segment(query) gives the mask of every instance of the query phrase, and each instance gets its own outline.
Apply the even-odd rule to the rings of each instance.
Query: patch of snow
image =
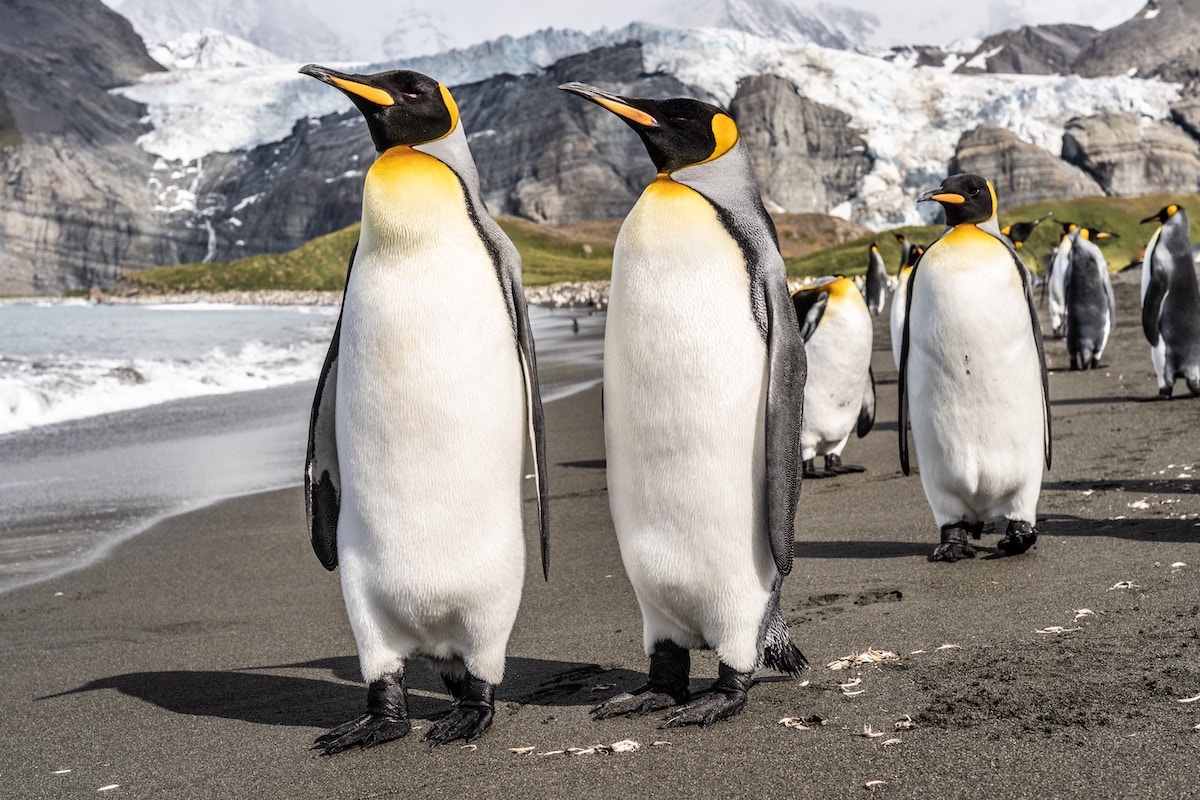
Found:
[[[988,51],[982,52],[965,62],[965,67],[983,70],[987,70],[987,61],[1000,53],[1005,48],[1002,44]]]

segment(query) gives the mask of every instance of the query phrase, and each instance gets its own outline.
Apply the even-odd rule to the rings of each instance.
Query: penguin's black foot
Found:
[[[1017,555],[1025,552],[1036,543],[1037,537],[1036,531],[1029,522],[1018,520],[1010,520],[1005,536],[999,541],[997,547],[1000,553],[1007,556]]]
[[[1170,400],[1172,396],[1173,392],[1173,386],[1161,387],[1159,391],[1156,399],[1163,400]]]
[[[315,739],[312,749],[320,750],[323,755],[333,755],[356,745],[363,748],[371,747],[401,738],[410,732],[411,724],[408,718],[407,697],[402,670],[372,682],[368,688],[368,713],[349,722],[334,728]]]
[[[844,463],[838,454],[825,455],[825,468],[827,472],[836,474],[861,473],[866,471],[865,467],[858,465]]]
[[[594,707],[591,711],[594,718],[603,719],[632,714],[642,714],[660,710],[687,702],[689,695],[690,654],[687,649],[665,640],[656,643],[650,657],[648,684],[631,692],[624,692]]]
[[[455,697],[454,704],[450,711],[435,724],[424,738],[432,747],[461,739],[468,741],[480,737],[490,726],[494,716],[494,686],[468,673],[463,680],[446,679],[445,683]]]
[[[819,479],[831,477],[831,473],[829,473],[824,470],[818,470],[815,468],[814,459],[808,459],[803,462],[802,469],[802,477],[808,479]]]
[[[941,542],[929,558],[930,561],[944,561],[952,563],[965,558],[973,558],[977,553],[967,540],[968,526],[966,522],[946,524],[941,530]]]
[[[666,727],[678,727],[689,725],[707,726],[717,721],[737,715],[744,709],[748,698],[748,690],[753,683],[752,672],[738,672],[720,662],[718,678],[712,686],[693,701],[679,708],[666,719]]]

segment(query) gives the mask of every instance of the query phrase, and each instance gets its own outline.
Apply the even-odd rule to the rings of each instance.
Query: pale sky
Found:
[[[703,6],[711,0],[596,0],[584,3],[555,0],[374,0],[308,0],[312,12],[343,34],[371,19],[396,19],[408,9],[429,15],[439,27],[448,26],[461,41],[480,41],[504,34],[521,35],[545,27],[573,28],[588,31],[603,27],[618,28],[634,20],[664,21],[676,15],[671,7],[688,9]],[[1025,24],[1076,23],[1104,29],[1125,21],[1142,8],[1145,0],[831,0],[824,3],[873,13],[881,22],[870,43],[885,46],[900,44],[947,44],[959,38],[985,35]],[[819,0],[790,0],[796,7],[811,8],[820,4]]]

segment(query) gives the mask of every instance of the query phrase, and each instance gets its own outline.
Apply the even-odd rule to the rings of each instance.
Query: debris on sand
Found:
[[[878,732],[874,731],[870,723],[864,723],[861,733],[856,733],[855,735],[867,738],[879,738],[885,735],[883,732]]]
[[[528,755],[533,753],[536,749],[536,748],[532,746],[524,747],[509,748],[509,752],[510,752],[516,755]]]
[[[1141,588],[1140,586],[1128,580],[1122,580],[1110,587],[1109,590],[1115,590],[1119,589],[1124,590]]]
[[[915,722],[910,715],[906,714],[900,719],[895,722],[895,730],[908,730],[915,729],[917,726]]]
[[[952,649],[961,649],[961,645],[946,643],[935,649],[938,651]]]
[[[864,789],[873,793],[876,789],[886,785],[886,781],[880,780],[873,780],[867,781],[864,785]]]
[[[1181,698],[1176,702],[1185,703],[1191,703],[1195,702],[1200,701],[1200,694],[1187,698]]]
[[[1082,618],[1096,615],[1093,610],[1086,608],[1082,608],[1080,609],[1074,609],[1075,619],[1077,621]]]
[[[827,664],[827,668],[831,670],[839,670],[866,664],[893,662],[901,660],[899,655],[894,652],[870,648],[860,654],[842,657]]]
[[[893,737],[882,742],[881,746],[885,748],[892,746],[897,745],[902,743],[901,739]]]
[[[1036,632],[1040,634],[1057,634],[1073,632],[1083,630],[1079,627],[1068,628],[1061,626],[1049,626],[1049,627],[1037,630]]]

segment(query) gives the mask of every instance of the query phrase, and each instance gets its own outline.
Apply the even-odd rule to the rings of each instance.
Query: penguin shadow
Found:
[[[795,545],[795,558],[843,559],[902,558],[919,556],[923,558],[927,557],[933,545],[927,542],[881,541],[802,541],[796,540]]]
[[[1149,397],[1117,395],[1109,395],[1107,396],[1094,396],[1074,398],[1056,399],[1051,400],[1051,407],[1133,403],[1147,402],[1157,397]]]
[[[1195,543],[1200,537],[1195,520],[1162,518],[1156,519],[1129,518],[1123,519],[1093,519],[1063,514],[1051,514],[1039,519],[1038,534],[1067,537],[1082,536],[1103,536],[1132,540],[1183,543]]]
[[[1137,479],[1109,479],[1094,481],[1065,481],[1043,482],[1042,490],[1065,491],[1091,491],[1098,492],[1117,491],[1135,494],[1159,494],[1164,493],[1200,495],[1200,476],[1188,478]]]
[[[606,469],[606,459],[593,459],[589,460],[583,460],[564,462],[559,462],[557,466],[572,468],[596,470],[602,470]]]
[[[175,714],[233,719],[264,725],[329,728],[342,723],[365,706],[366,693],[356,656],[339,656],[305,662],[251,667],[228,671],[176,670],[128,673],[95,680],[76,688],[35,698],[37,703],[109,688]],[[644,673],[592,664],[514,657],[508,659],[505,679],[495,692],[497,702],[561,706],[594,705],[617,691],[644,683]],[[405,677],[409,692],[409,714],[414,719],[435,720],[447,712],[451,699],[439,675],[421,659],[411,661]],[[316,670],[329,673],[334,679],[273,674],[268,670]]]

